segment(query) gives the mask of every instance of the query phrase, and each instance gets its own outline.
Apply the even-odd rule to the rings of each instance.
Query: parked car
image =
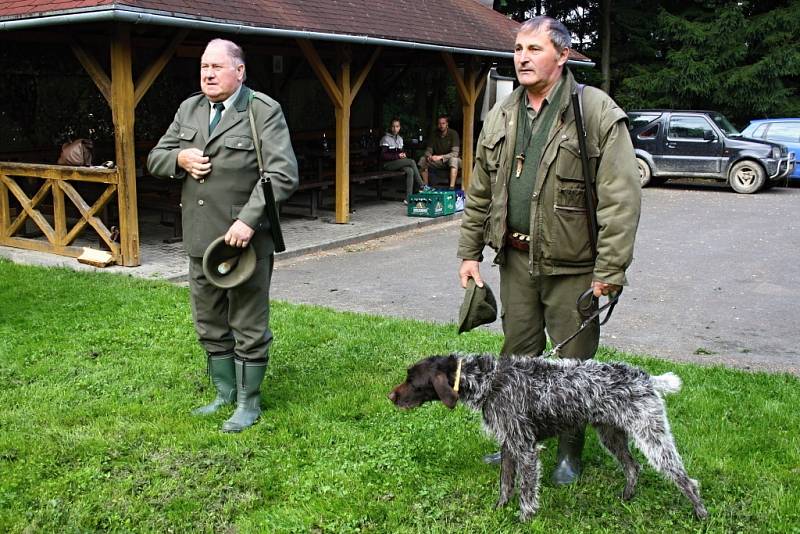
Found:
[[[800,118],[781,118],[779,119],[769,119],[753,120],[742,132],[742,136],[758,139],[762,139],[783,144],[794,154],[795,166],[793,173],[788,178],[793,181],[800,181],[800,165],[797,161],[800,156]]]
[[[680,177],[716,179],[728,183],[733,190],[739,193],[754,193],[762,188],[773,185],[792,172],[795,161],[784,145],[764,140],[744,138],[722,114],[712,111],[654,109],[629,111],[629,126],[639,168],[642,186]]]

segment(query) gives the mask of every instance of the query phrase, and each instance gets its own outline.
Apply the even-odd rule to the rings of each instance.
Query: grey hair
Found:
[[[571,37],[570,33],[563,23],[553,18],[546,16],[536,16],[524,22],[519,29],[518,33],[534,33],[547,31],[553,45],[559,53],[565,48],[571,48]]]
[[[232,41],[219,38],[216,38],[208,42],[206,49],[207,48],[213,45],[223,45],[225,48],[228,54],[232,59],[235,66],[240,64],[245,65],[245,58],[243,50],[241,47]]]

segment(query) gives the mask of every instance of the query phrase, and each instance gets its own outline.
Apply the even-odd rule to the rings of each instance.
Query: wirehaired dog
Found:
[[[702,519],[708,516],[699,493],[697,481],[689,478],[674,443],[662,396],[680,390],[681,378],[671,373],[652,377],[642,370],[622,363],[603,363],[595,361],[561,360],[515,356],[496,359],[491,355],[454,355],[434,356],[420,361],[408,369],[406,381],[393,389],[387,397],[399,408],[415,408],[426,402],[439,399],[452,410],[459,399],[472,409],[482,411],[484,427],[501,445],[500,495],[495,507],[505,506],[514,493],[515,481],[519,480],[520,520],[526,521],[538,510],[539,502],[541,440],[590,423],[595,428],[602,444],[620,463],[627,479],[622,497],[627,500],[633,497],[640,467],[629,451],[628,442],[631,438],[652,466],[673,482],[692,503],[696,517]]]

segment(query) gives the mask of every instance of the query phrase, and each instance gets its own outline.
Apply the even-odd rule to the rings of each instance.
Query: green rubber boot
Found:
[[[237,358],[235,362],[235,367],[237,391],[237,405],[234,413],[222,426],[222,432],[239,432],[253,425],[258,419],[261,413],[260,402],[260,389],[265,373],[267,365],[267,360],[241,360]]]
[[[559,435],[559,441],[556,468],[552,476],[552,481],[554,485],[561,485],[572,484],[580,477],[582,470],[581,456],[584,444],[585,428],[581,428]]]
[[[216,397],[211,403],[193,410],[191,414],[200,416],[213,414],[223,407],[233,403],[236,399],[235,373],[234,364],[234,353],[218,354],[219,355],[208,354],[207,365],[209,375],[217,393]]]

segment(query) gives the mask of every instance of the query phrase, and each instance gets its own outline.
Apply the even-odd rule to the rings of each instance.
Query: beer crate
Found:
[[[456,193],[450,189],[445,191],[430,191],[413,194],[408,197],[407,215],[413,217],[438,217],[455,213]]]

